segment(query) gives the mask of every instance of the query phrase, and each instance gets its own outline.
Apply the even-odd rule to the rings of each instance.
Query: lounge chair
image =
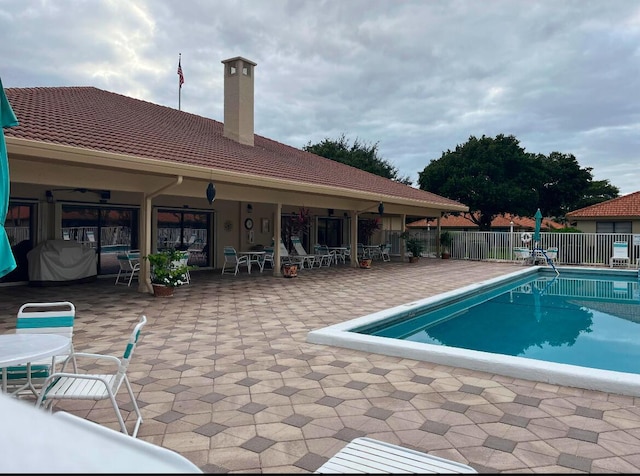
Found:
[[[290,255],[281,238],[279,248],[281,265],[290,264],[294,264],[298,265],[298,268],[302,268],[306,258],[296,255]]]
[[[361,437],[353,440],[318,469],[315,473],[340,473],[344,474],[363,473],[413,473],[417,474],[436,473],[478,473],[473,467],[449,460],[370,438]]]
[[[610,267],[612,268],[619,264],[627,267],[628,269],[630,266],[630,259],[628,251],[628,242],[617,241],[613,243],[613,254],[610,259]]]
[[[307,267],[312,268],[316,262],[321,263],[320,258],[316,259],[316,255],[308,254],[304,248],[298,236],[291,237],[291,241],[294,247],[296,254],[301,260],[301,266],[305,266],[303,265],[307,263]]]

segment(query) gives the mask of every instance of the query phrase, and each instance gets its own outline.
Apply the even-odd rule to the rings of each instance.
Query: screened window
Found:
[[[596,233],[632,233],[632,225],[631,221],[596,221]]]

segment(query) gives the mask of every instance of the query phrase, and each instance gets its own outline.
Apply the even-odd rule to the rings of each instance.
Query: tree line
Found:
[[[521,216],[531,216],[539,207],[543,215],[562,221],[567,212],[605,201],[619,196],[619,189],[605,180],[594,180],[591,167],[581,167],[573,154],[554,152],[547,155],[526,152],[514,135],[499,134],[495,137],[469,137],[468,141],[442,153],[441,157],[430,161],[418,175],[419,188],[460,202],[469,207],[469,218],[482,230],[490,230],[491,221],[499,215],[510,214]],[[378,175],[411,186],[413,182],[407,177],[401,177],[396,167],[378,155],[378,144],[366,144],[357,139],[351,144],[344,134],[336,140],[326,139],[316,144],[307,143],[304,150]]]

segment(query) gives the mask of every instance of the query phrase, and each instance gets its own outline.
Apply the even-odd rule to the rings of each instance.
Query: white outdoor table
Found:
[[[27,383],[24,388],[28,387],[37,395],[37,391],[33,386],[30,379],[30,363],[38,361],[48,357],[52,357],[69,353],[71,341],[68,337],[55,334],[38,334],[21,333],[17,334],[4,334],[0,335],[0,366],[2,369],[2,391],[6,392],[6,367],[27,364]]]
[[[88,474],[101,473],[145,473],[149,474],[168,473],[203,473],[198,467],[180,454],[170,450],[130,436],[62,411],[51,414],[26,402],[0,395],[0,418],[3,430],[0,434],[0,447],[3,453],[2,471],[8,473],[32,473],[61,474],[78,473]]]

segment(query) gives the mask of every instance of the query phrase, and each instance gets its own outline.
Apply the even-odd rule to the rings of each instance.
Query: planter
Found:
[[[156,284],[152,284],[153,289],[155,297],[168,297],[173,296],[174,291],[175,287],[170,287],[163,285]]]
[[[450,257],[450,253],[447,251],[442,252],[442,256],[441,254],[442,259],[449,259]]]
[[[290,278],[297,277],[298,265],[292,264],[286,264],[282,266],[282,272],[284,277],[286,278]]]
[[[368,258],[362,258],[364,259],[360,259],[359,264],[361,268],[363,268],[367,269],[371,268],[372,259]]]
[[[418,256],[413,256],[409,257],[409,262],[411,263],[415,263],[419,261],[420,257]]]

